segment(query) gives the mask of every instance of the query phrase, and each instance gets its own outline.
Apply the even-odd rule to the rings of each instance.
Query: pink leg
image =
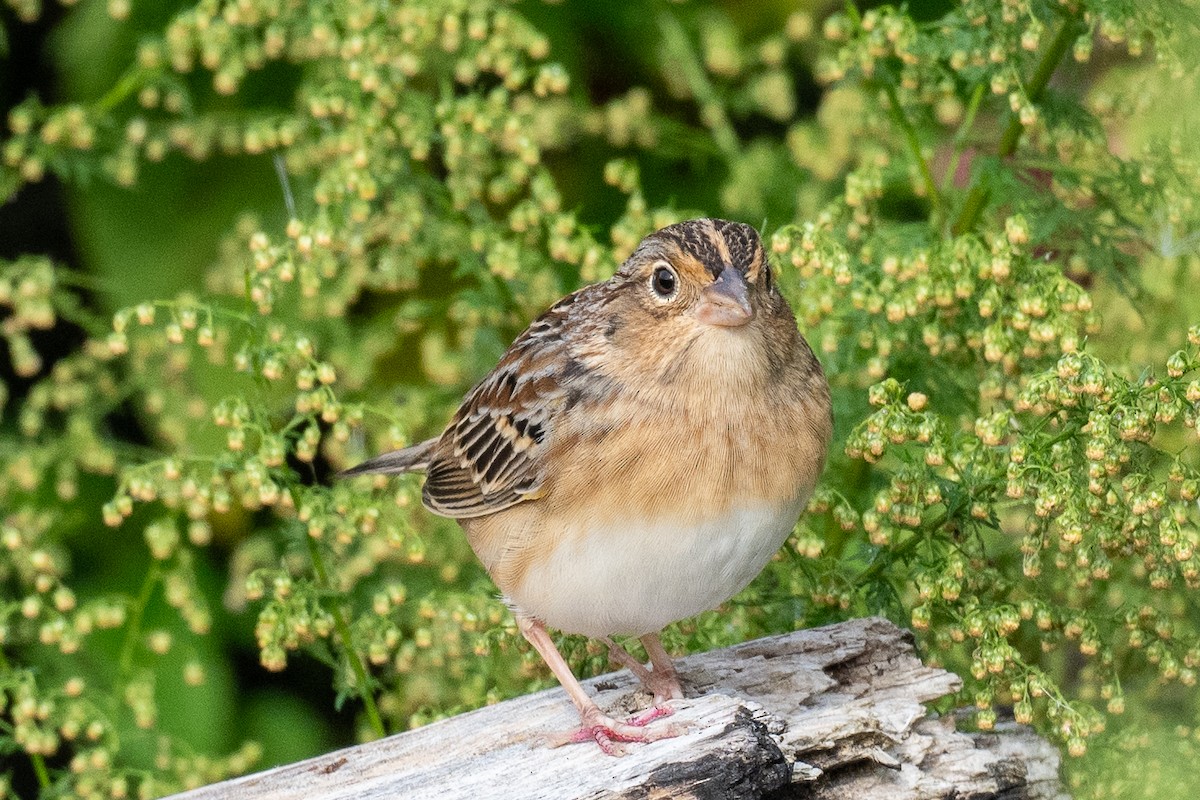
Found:
[[[650,658],[653,669],[649,669],[618,644],[607,637],[602,640],[608,645],[610,661],[628,668],[653,695],[655,707],[662,709],[658,716],[663,716],[671,712],[662,705],[669,700],[683,698],[683,693],[673,664],[663,648],[657,634],[648,634],[640,638]]]
[[[684,696],[677,672],[671,658],[663,648],[658,633],[644,635],[640,639],[651,661],[654,676],[658,676],[656,681],[655,696],[656,704],[660,702],[660,695],[663,700],[682,699]]]
[[[587,694],[564,660],[541,622],[516,613],[519,630],[543,658],[580,713],[582,725],[578,730],[551,741],[554,746],[575,742],[594,741],[606,754],[616,756],[623,755],[625,751],[617,742],[649,742],[679,735],[680,731],[672,727],[654,730],[643,727],[650,719],[623,723],[605,715]]]
[[[646,666],[633,656],[623,647],[609,637],[605,637],[601,640],[609,647],[609,659],[612,664],[628,668],[645,686],[653,679],[651,671]]]

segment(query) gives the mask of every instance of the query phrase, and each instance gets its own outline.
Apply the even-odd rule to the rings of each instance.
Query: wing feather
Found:
[[[432,439],[404,449],[383,454],[339,473],[338,477],[343,478],[372,473],[392,474],[424,470],[427,466],[431,454],[439,440]]]
[[[544,456],[552,442],[555,416],[567,397],[568,385],[583,377],[578,363],[569,357],[571,325],[566,324],[583,290],[567,296],[534,322],[512,345],[493,371],[470,392],[447,429],[438,441],[429,460],[422,501],[432,512],[459,519],[486,515],[537,497],[544,482]]]

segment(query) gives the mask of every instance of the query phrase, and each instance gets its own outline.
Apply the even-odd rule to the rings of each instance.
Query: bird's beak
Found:
[[[729,266],[722,270],[717,280],[703,290],[696,314],[700,322],[721,327],[738,327],[746,325],[754,318],[755,311],[749,300],[749,288],[742,274],[735,267]]]

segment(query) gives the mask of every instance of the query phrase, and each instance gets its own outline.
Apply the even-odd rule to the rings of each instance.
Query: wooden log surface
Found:
[[[1011,724],[992,734],[958,732],[952,718],[931,716],[923,705],[958,689],[958,677],[924,665],[914,655],[910,635],[883,619],[871,618],[766,638],[677,660],[687,699],[673,703],[677,713],[655,724],[685,725],[684,735],[647,744],[631,744],[625,757],[609,757],[591,744],[548,748],[544,736],[577,727],[579,717],[560,688],[514,699],[380,740],[177,795],[178,800],[361,800],[445,798],[589,798],[803,798],[871,800],[1061,798],[1057,750],[1028,729]],[[603,709],[618,717],[642,710],[650,700],[626,669],[584,683]]]

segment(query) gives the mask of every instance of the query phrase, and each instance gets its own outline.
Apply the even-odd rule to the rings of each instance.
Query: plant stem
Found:
[[[949,519],[950,515],[948,511],[944,511],[928,523],[921,526],[922,530],[914,531],[912,536],[908,539],[889,551],[889,558],[877,558],[857,575],[850,583],[854,586],[861,586],[881,573],[890,565],[896,562],[899,558],[915,548],[921,542],[927,539],[922,533],[937,529],[946,523]]]
[[[1080,21],[1075,15],[1065,17],[1054,38],[1038,63],[1033,74],[1026,83],[1026,95],[1031,103],[1039,102],[1051,77],[1074,40],[1079,35]],[[977,178],[952,229],[955,236],[965,233],[974,227],[987,204],[990,194],[990,173],[982,172]],[[1024,128],[1017,113],[1010,113],[1009,121],[1000,139],[996,154],[1003,159],[1011,156],[1015,151]]]
[[[687,35],[679,21],[668,12],[662,12],[657,19],[665,47],[691,92],[699,103],[702,121],[708,126],[718,147],[728,162],[736,161],[741,155],[740,142],[729,120],[724,107],[705,71],[703,66],[691,47]]]
[[[857,27],[861,26],[862,20],[861,13],[860,13],[854,0],[845,0],[844,5],[844,9],[847,15],[851,20],[853,24]]]
[[[1040,100],[1051,77],[1069,48],[1078,35],[1079,22],[1073,15],[1064,19],[1055,38],[1047,49],[1026,86],[1026,93],[1032,103]],[[998,150],[1000,156],[1007,157],[1014,153],[1023,129],[1018,115],[1013,114],[1008,126],[1001,139]]]
[[[157,561],[153,561],[148,568],[141,588],[132,608],[127,629],[118,660],[119,674],[122,680],[128,678],[132,666],[134,651],[140,633],[143,616],[153,591],[160,577],[160,569]]]
[[[38,782],[39,788],[45,790],[51,788],[51,781],[44,758],[41,754],[37,753],[27,752]],[[6,672],[12,669],[11,664],[0,648],[0,671]]]
[[[42,755],[37,753],[29,753],[30,760],[32,764],[40,789],[47,790],[51,787],[51,781],[45,761]]]
[[[963,120],[953,140],[952,153],[941,183],[944,192],[949,187],[959,164],[966,139],[973,127],[976,116],[986,89],[982,81],[975,87],[970,100]]]
[[[935,227],[940,227],[943,210],[941,195],[935,182],[927,160],[924,156],[917,133],[901,107],[896,91],[890,80],[886,80],[883,85],[893,119],[904,135],[910,154],[917,165],[932,207],[933,222]]]
[[[93,110],[98,113],[108,112],[141,87],[157,70],[136,66],[131,67],[124,73],[107,93],[93,104]]]
[[[360,697],[363,702],[371,726],[380,738],[387,737],[387,732],[371,691],[366,670],[353,645],[352,634],[343,609],[337,601],[331,604],[331,612],[344,654],[355,675]],[[309,550],[315,573],[323,590],[332,591],[320,549],[313,538],[304,533],[304,537]]]
[[[920,142],[915,129],[905,114],[901,105],[894,85],[890,78],[881,82],[888,100],[889,109],[894,121],[903,134],[910,154],[919,170],[932,207],[934,227],[940,227],[943,213],[943,203],[941,194],[933,177],[928,162],[921,149]],[[846,0],[844,8],[847,15],[856,27],[861,27],[862,22],[861,14],[853,0]]]

